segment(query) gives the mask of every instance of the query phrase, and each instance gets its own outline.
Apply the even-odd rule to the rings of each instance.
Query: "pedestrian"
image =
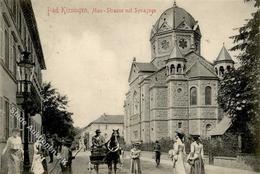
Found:
[[[204,164],[203,157],[204,159],[204,155],[203,144],[201,143],[200,136],[198,135],[192,135],[194,141],[191,145],[191,151],[187,159],[188,159],[188,162],[191,166],[190,170],[190,174],[205,174]]]
[[[20,130],[16,128],[12,130],[12,136],[8,138],[6,145],[3,150],[2,155],[6,154],[7,152],[8,164],[8,174],[20,174],[20,164],[22,160],[23,156],[23,154],[22,143],[21,138],[19,134],[20,134]]]
[[[88,138],[85,134],[84,139],[84,148],[85,146],[84,151],[84,152],[87,151],[88,145]]]
[[[142,172],[141,168],[141,164],[140,160],[141,152],[140,147],[141,143],[137,142],[133,144],[133,148],[130,151],[130,156],[131,160],[130,171],[131,174],[141,174]]]
[[[154,148],[155,157],[156,167],[158,167],[160,163],[161,149],[161,147],[158,141],[156,140]]]
[[[53,139],[49,134],[47,137],[47,143],[52,147],[54,147]],[[53,161],[53,153],[55,152],[51,151],[48,151],[48,154],[50,158],[49,164],[50,163],[54,162]]]
[[[43,147],[47,144],[43,144],[46,143],[46,137],[44,133],[43,135],[42,135],[45,141],[41,141],[41,147],[40,151],[41,149],[42,159],[42,163],[44,170],[44,174],[47,174],[48,172],[48,166],[46,158],[48,155],[48,150]]]
[[[60,161],[61,170],[62,174],[71,174],[72,172],[72,160],[76,158],[74,156],[73,158],[71,146],[72,145],[72,141],[68,139],[64,140],[63,140],[62,144],[61,155],[61,159],[64,159]],[[64,162],[65,161],[67,162]]]
[[[173,168],[174,174],[185,174],[187,173],[185,167],[184,163],[184,159],[186,155],[184,142],[184,138],[185,134],[181,131],[175,131],[175,141],[173,146],[173,150],[169,151],[172,153],[170,154],[169,154],[172,159],[173,163]]]
[[[35,174],[43,174],[44,172],[44,170],[42,162],[44,158],[42,152],[42,145],[40,141],[39,142],[39,138],[34,144],[33,146],[34,148],[33,160],[32,162],[31,171]]]

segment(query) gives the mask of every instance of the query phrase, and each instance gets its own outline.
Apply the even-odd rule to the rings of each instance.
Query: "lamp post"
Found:
[[[24,173],[29,173],[30,169],[29,149],[29,136],[28,131],[29,121],[28,102],[30,97],[31,81],[32,70],[34,66],[35,65],[33,61],[29,56],[30,56],[30,52],[26,51],[24,51],[21,53],[21,57],[19,63],[18,61],[18,65],[21,69],[22,75],[21,74],[21,79],[19,82],[21,86],[20,90],[21,90],[23,96],[23,100],[22,107],[24,111],[24,122],[25,120],[24,129],[24,158],[23,167]]]

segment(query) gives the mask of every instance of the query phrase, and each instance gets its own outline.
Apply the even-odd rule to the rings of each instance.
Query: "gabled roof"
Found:
[[[153,64],[154,63],[144,63],[133,61],[133,63],[132,63],[128,79],[129,83],[131,79],[133,73],[146,72],[152,73],[158,70],[157,69]],[[136,67],[137,71],[138,72],[133,72],[134,67]]]
[[[154,63],[145,63],[135,62],[135,64],[139,70],[139,71],[144,72],[144,71],[148,72],[152,72],[157,71],[157,68],[152,64]]]
[[[208,133],[209,136],[213,136],[222,135],[229,129],[232,123],[231,119],[228,116],[224,115],[223,119],[217,124],[215,128],[214,128],[210,131]]]
[[[217,75],[209,69],[203,64],[198,60],[190,67],[190,68],[187,72],[188,76],[192,78],[193,77],[215,77],[213,78],[217,77]]]
[[[223,61],[224,60],[233,61],[230,55],[224,45],[223,46],[216,60],[217,61]]]
[[[92,122],[92,124],[123,124],[124,122],[124,116],[122,115],[111,115],[103,114],[103,115],[99,117],[99,118]]]
[[[172,51],[170,55],[170,58],[183,58],[183,56],[179,48],[176,39],[175,41],[175,46],[174,46]]]

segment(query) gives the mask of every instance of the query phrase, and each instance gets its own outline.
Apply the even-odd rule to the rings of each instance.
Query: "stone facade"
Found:
[[[217,94],[219,79],[221,76],[219,69],[222,65],[224,68],[224,72],[227,72],[227,65],[233,67],[233,62],[224,46],[214,64],[209,62],[200,55],[200,41],[201,35],[199,25],[191,15],[183,9],[175,5],[173,7],[166,10],[157,21],[153,27],[151,33],[151,63],[141,63],[136,61],[136,58],[133,60],[128,81],[129,83],[129,90],[126,96],[124,106],[125,114],[124,123],[126,143],[130,143],[134,141],[142,141],[146,143],[153,142],[164,137],[168,137],[173,138],[176,130],[180,129],[186,133],[193,134],[199,134],[202,136],[207,136],[207,132],[216,126],[217,122],[222,118],[219,107],[217,103]]]

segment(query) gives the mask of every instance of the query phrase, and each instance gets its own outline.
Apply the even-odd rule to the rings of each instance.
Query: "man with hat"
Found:
[[[92,148],[96,148],[101,147],[104,145],[105,141],[103,137],[102,138],[100,129],[98,129],[94,132],[96,132],[96,135],[92,137]]]

